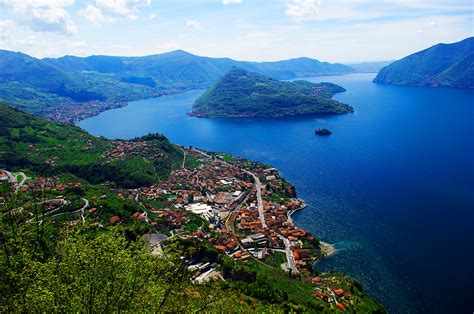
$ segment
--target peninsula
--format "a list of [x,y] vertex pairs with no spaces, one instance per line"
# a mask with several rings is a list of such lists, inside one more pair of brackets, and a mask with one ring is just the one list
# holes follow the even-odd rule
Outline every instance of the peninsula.
[[195,101],[190,115],[201,117],[276,117],[318,114],[340,114],[353,112],[353,108],[330,98],[336,93],[345,92],[344,88],[332,83],[321,83],[317,84],[306,81],[299,81],[289,82],[276,80],[260,74],[251,72],[241,68],[234,67]]

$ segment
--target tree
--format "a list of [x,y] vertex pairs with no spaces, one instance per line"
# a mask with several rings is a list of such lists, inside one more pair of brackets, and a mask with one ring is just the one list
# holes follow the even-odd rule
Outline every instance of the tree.
[[145,311],[156,312],[249,311],[255,308],[258,311],[275,311],[279,309],[269,305],[264,305],[252,298],[247,297],[236,291],[222,288],[216,283],[201,285],[192,285],[186,264],[179,256],[189,257],[195,253],[196,248],[191,242],[174,246],[175,250],[168,250],[166,258],[153,256],[142,241],[129,242],[117,229],[95,233],[85,230],[79,231],[59,242],[54,256],[44,262],[34,259],[32,255],[23,256],[23,268],[10,269],[2,262],[0,271],[6,270],[15,281],[17,288],[14,293],[8,293],[3,276],[0,287],[7,297],[2,297],[1,312],[116,312],[121,311],[132,312]]

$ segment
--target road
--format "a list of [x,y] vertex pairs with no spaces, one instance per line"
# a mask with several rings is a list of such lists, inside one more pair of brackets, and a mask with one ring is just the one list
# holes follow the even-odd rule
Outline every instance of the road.
[[[257,193],[257,204],[259,216],[261,223],[263,228],[268,228],[265,219],[264,215],[264,211],[262,197],[262,185],[260,180],[257,175],[252,172],[245,169],[240,169],[243,171],[252,176],[254,180]],[[281,234],[277,233],[279,238],[283,241],[285,247],[285,251],[287,259],[287,268],[291,270],[294,273],[298,273],[295,262],[291,247],[290,241]],[[233,225],[233,221],[235,217],[232,212],[229,218],[226,223],[226,227],[234,232]],[[197,149],[192,149],[198,152],[207,157],[212,158],[212,157],[205,153]],[[218,159],[222,163],[229,165],[225,160]]]
[[183,159],[181,168],[184,169],[185,169],[186,155],[187,157],[186,151],[180,147],[179,147],[180,149],[183,153]]
[[264,211],[261,190],[262,192],[262,185],[260,179],[253,173],[244,169],[243,168],[244,171],[253,177],[257,194],[257,205],[259,216],[259,218],[263,228],[268,228],[267,224],[266,223],[264,215]]
[[80,199],[84,201],[84,205],[79,209],[72,212],[67,212],[59,213],[55,215],[51,216],[51,218],[54,217],[60,216],[62,215],[71,214],[75,213],[80,212],[81,218],[83,225],[85,224],[85,220],[84,216],[85,208],[86,210],[89,206],[89,200],[85,199],[86,198],[82,198]]
[[[85,219],[84,215],[85,209],[89,208],[89,202],[86,198],[82,198],[80,199],[84,201],[84,205],[79,209],[72,212],[63,212],[55,214],[54,213],[61,210],[63,206],[67,204],[68,202],[63,200],[63,204],[59,207],[45,214],[44,213],[44,217],[49,217],[51,218],[60,216],[68,214],[71,214],[79,212],[81,217],[82,222],[83,226],[85,223]],[[30,223],[34,222],[35,218],[33,218],[29,220],[26,222]],[[40,219],[39,224],[40,224],[44,221]]]
[[282,235],[278,234],[278,236],[284,243],[285,248],[285,252],[287,259],[287,268],[292,270],[293,273],[298,273],[295,262],[293,254],[291,250],[291,248],[290,241]]
[[84,206],[80,209],[81,217],[83,225],[85,224],[85,222],[84,213],[85,209],[89,207],[89,200],[84,198],[81,199],[84,201]]
[[17,176],[22,176],[22,180],[16,185],[15,191],[16,195],[19,191],[19,190],[25,183],[28,178],[24,173],[25,172],[20,172],[12,174],[16,177]]

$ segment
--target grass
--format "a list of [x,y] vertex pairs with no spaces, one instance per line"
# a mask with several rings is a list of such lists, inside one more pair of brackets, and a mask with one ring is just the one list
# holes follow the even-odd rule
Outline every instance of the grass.
[[185,168],[189,169],[193,169],[199,167],[201,164],[198,159],[187,155],[185,163]]
[[282,264],[287,261],[286,256],[286,254],[282,252],[274,252],[274,253],[264,258],[262,261],[263,262],[268,265],[279,269],[281,265]]
[[252,260],[244,262],[253,269],[257,271],[258,274],[271,278],[272,284],[273,287],[286,293],[290,301],[296,304],[316,304],[320,303],[312,294],[314,288],[309,284],[299,280],[290,278],[287,273],[280,269],[275,270],[256,262]]

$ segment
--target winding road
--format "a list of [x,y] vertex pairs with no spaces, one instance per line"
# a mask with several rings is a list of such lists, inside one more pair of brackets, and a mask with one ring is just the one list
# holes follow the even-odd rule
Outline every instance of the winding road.
[[15,191],[16,195],[18,193],[20,188],[24,185],[27,179],[30,179],[23,173],[25,172],[19,172],[12,174],[16,177],[17,176],[22,176],[22,180],[16,185]]
[[185,169],[185,164],[187,155],[185,150],[180,147],[179,147],[180,149],[183,153],[183,159],[181,168],[184,169]]

